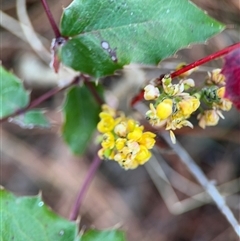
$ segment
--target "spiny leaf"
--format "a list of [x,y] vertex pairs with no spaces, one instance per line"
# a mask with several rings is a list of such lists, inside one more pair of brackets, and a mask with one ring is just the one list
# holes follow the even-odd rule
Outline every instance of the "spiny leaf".
[[76,223],[66,220],[62,218],[56,214],[47,207],[39,196],[33,197],[15,197],[14,195],[3,189],[0,189],[0,214],[1,218],[0,235],[0,241],[9,241],[13,240],[20,241],[50,241],[74,241],[77,237],[78,230]]
[[194,42],[203,42],[223,29],[223,25],[212,19],[190,2],[185,0],[150,0],[103,0],[99,1],[91,0],[86,1],[82,0],[74,0],[63,12],[60,28],[63,35],[71,37],[63,47],[59,51],[59,56],[64,64],[82,72],[98,77],[111,74],[116,70],[121,68],[125,65],[134,62],[148,64],[156,64],[162,59],[172,55],[178,50]]
[[50,126],[50,124],[46,117],[44,116],[43,111],[37,110],[31,110],[14,118],[10,119],[10,121],[19,125],[20,127],[24,128],[31,129],[35,127],[44,128],[49,128]]
[[0,67],[0,97],[0,103],[1,101],[0,108],[0,118],[2,118],[9,115],[13,113],[17,110],[21,108],[26,107],[29,102],[29,96],[28,92],[24,89],[22,82],[22,81],[13,74],[7,71],[1,66]]
[[[4,69],[3,66],[0,66],[0,118],[8,116],[25,107],[29,104],[30,99],[29,92],[25,90],[22,81],[17,77],[13,74]],[[40,127],[45,128],[50,126],[49,122],[44,115],[42,111],[38,110],[32,110],[23,114],[19,114],[18,116],[13,118],[9,118],[9,120],[19,125],[23,128],[32,128],[37,126]]]

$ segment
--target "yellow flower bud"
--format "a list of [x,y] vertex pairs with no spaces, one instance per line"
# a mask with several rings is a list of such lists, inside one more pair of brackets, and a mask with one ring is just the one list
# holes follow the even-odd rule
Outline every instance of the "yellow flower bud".
[[172,113],[173,101],[170,99],[165,99],[160,103],[159,103],[156,109],[156,114],[160,120],[164,120],[168,118]]
[[222,87],[218,89],[217,92],[218,97],[222,99],[223,98],[224,98],[225,91],[225,87]]
[[185,85],[184,86],[190,87],[194,87],[195,85],[195,84],[194,80],[189,78],[190,79],[186,79],[181,82]]
[[132,132],[134,129],[136,125],[136,123],[133,119],[129,119],[127,122],[127,128],[128,132]]
[[121,122],[115,126],[114,130],[115,134],[116,134],[121,137],[125,137],[127,134],[127,123],[123,122]]
[[157,98],[158,96],[159,98],[160,93],[158,88],[150,84],[148,85],[143,89],[145,90],[144,95],[144,99],[147,100],[153,100]]

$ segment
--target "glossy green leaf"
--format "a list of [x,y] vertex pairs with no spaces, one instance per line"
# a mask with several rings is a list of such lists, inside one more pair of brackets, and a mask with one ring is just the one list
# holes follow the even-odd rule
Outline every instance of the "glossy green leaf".
[[85,86],[75,86],[68,91],[67,94],[63,110],[64,115],[65,119],[62,132],[63,132],[63,137],[66,142],[75,154],[82,154],[85,150],[92,135],[95,129],[99,119],[98,115],[100,111],[100,106],[95,100],[92,95],[89,91]]
[[148,64],[156,64],[162,59],[172,55],[179,49],[189,45],[191,43],[204,42],[210,37],[223,30],[224,26],[211,18],[189,1],[185,0],[150,0],[103,0],[99,1],[91,0],[75,0],[64,10],[60,26],[62,35],[71,37],[59,51],[59,56],[64,64],[82,72],[87,73],[93,76],[99,77],[111,74],[116,70],[127,64],[132,62]]
[[1,219],[0,232],[0,241],[42,241],[72,241],[77,240],[77,236],[78,230],[76,223],[66,220],[62,218],[56,214],[47,207],[39,196],[33,197],[15,197],[14,195],[3,189],[0,189],[0,215]]
[[16,124],[17,124],[23,128],[27,128],[31,129],[35,127],[44,128],[48,128],[50,127],[50,123],[49,122],[42,111],[38,110],[31,110],[14,118],[10,119],[10,121]]
[[124,232],[117,230],[102,231],[94,230],[88,230],[84,235],[80,237],[80,241],[126,241],[125,235]]
[[21,80],[11,73],[7,71],[1,66],[0,67],[0,118],[2,118],[9,115],[13,113],[17,110],[21,108],[26,107],[29,102],[29,95],[27,91],[24,88]]

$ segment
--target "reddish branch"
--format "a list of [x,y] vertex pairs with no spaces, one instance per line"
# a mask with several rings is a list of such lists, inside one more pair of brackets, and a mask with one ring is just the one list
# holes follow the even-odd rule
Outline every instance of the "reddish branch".
[[90,184],[94,177],[97,170],[101,163],[101,159],[99,158],[97,154],[96,155],[90,167],[82,185],[79,192],[75,203],[71,211],[71,213],[69,219],[72,221],[76,220],[78,216],[79,210],[82,203],[85,195],[88,189]]
[[55,35],[55,38],[57,38],[61,37],[61,34],[57,25],[53,17],[48,5],[46,0],[41,0],[42,4],[48,18],[51,25],[53,31]]

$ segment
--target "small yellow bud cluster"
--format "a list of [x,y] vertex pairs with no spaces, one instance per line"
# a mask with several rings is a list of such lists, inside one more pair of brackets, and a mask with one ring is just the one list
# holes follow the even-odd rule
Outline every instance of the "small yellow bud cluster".
[[145,163],[150,159],[151,155],[150,149],[154,147],[155,141],[155,134],[151,132],[144,132],[144,127],[140,125],[134,120],[130,118],[125,117],[124,113],[118,113],[106,105],[102,105],[102,111],[99,116],[100,116],[100,121],[97,126],[98,131],[102,133],[101,140],[101,148],[98,153],[101,159],[105,158],[111,160],[117,161],[124,169],[133,169]]
[[[158,97],[154,97],[155,104],[151,103],[150,106],[150,110],[146,114],[147,118],[152,125],[158,127],[165,126],[165,129],[170,131],[170,136],[174,144],[175,142],[175,136],[173,130],[179,129],[185,126],[193,127],[193,125],[187,120],[193,112],[197,110],[200,105],[200,101],[196,96],[192,96],[188,93],[184,92],[185,89],[188,89],[195,86],[194,80],[190,79],[181,80],[178,84],[172,84],[172,80],[170,76],[165,76],[162,80],[162,94]],[[147,96],[146,92],[148,88],[145,88],[145,96]]]

